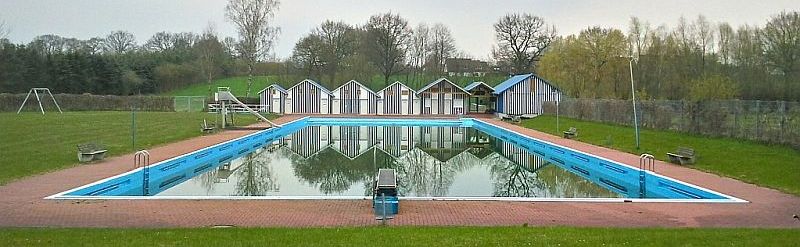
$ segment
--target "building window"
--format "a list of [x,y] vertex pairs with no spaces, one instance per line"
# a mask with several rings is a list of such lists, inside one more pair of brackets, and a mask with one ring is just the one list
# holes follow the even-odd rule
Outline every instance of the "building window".
[[402,91],[402,95],[409,95],[409,91],[407,90],[402,90],[401,93]]

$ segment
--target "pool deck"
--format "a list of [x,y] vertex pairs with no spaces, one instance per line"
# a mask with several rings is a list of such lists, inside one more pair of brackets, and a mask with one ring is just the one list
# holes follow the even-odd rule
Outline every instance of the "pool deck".
[[[107,159],[100,163],[82,165],[45,174],[25,178],[0,187],[0,227],[205,227],[219,225],[278,227],[349,226],[379,225],[372,214],[370,201],[362,200],[47,200],[44,197],[131,170],[133,155],[129,154]],[[657,161],[655,170],[661,174],[746,200],[751,203],[625,203],[591,202],[516,202],[476,201],[402,201],[400,212],[389,224],[394,225],[521,225],[526,223],[533,226],[567,225],[572,226],[621,227],[657,226],[662,227],[741,227],[800,228],[800,221],[792,216],[800,214],[800,197],[688,168]],[[476,117],[529,136],[600,156],[626,164],[638,164],[638,156],[554,136],[480,115]],[[257,131],[251,129],[230,131],[185,140],[150,149],[153,163]],[[274,121],[278,123],[286,123],[301,116],[283,116]]]

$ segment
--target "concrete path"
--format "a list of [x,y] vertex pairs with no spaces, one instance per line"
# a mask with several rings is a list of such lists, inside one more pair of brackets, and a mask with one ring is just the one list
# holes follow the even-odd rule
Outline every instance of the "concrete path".
[[[78,166],[42,175],[25,178],[0,187],[0,227],[205,227],[217,225],[310,227],[315,226],[363,226],[381,224],[373,217],[369,201],[363,200],[342,201],[326,200],[86,200],[45,200],[41,198],[130,170],[132,158],[131,154],[112,158],[100,163]],[[657,171],[662,174],[750,201],[744,204],[692,203],[601,203],[579,202],[533,202],[415,201],[402,201],[401,214],[389,223],[395,225],[520,225],[526,223],[530,225],[548,225],[637,227],[642,226],[681,227],[765,227],[800,228],[800,221],[791,217],[795,214],[800,215],[800,197],[679,166],[658,162]],[[481,116],[484,120],[530,136],[628,164],[638,164],[638,156],[561,138]],[[151,149],[153,163],[251,133],[256,130],[243,130],[225,132],[178,142]],[[283,116],[274,122],[285,123],[300,116]]]

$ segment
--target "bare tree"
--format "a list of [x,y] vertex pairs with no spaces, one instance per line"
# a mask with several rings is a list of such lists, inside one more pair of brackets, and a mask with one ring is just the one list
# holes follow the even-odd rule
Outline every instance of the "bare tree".
[[648,46],[651,37],[650,32],[650,28],[649,23],[643,22],[637,17],[631,17],[629,27],[628,36],[629,48],[630,56],[638,60],[643,51],[647,50]]
[[371,16],[369,21],[366,26],[367,34],[367,47],[371,53],[369,57],[373,65],[379,69],[384,77],[384,83],[389,84],[389,77],[399,72],[402,64],[405,60],[407,49],[407,39],[411,36],[411,31],[408,26],[408,22],[397,14],[387,13],[376,15]]
[[293,62],[299,66],[307,76],[311,76],[311,79],[317,80],[321,77],[322,71],[326,64],[323,58],[323,41],[319,36],[312,34],[303,38],[295,45],[292,57]]
[[417,27],[413,29],[411,37],[408,41],[409,61],[410,67],[413,68],[414,76],[416,79],[416,74],[421,71],[424,64],[430,52],[428,48],[430,40],[430,28],[424,23],[419,23]]
[[693,32],[693,36],[696,40],[695,42],[697,45],[697,50],[700,56],[701,60],[700,72],[703,74],[705,70],[706,62],[706,54],[711,52],[713,50],[714,38],[714,30],[711,25],[711,23],[707,20],[705,16],[699,15],[695,22],[694,22],[692,26]]
[[434,69],[438,73],[443,73],[446,66],[446,59],[452,57],[456,51],[455,42],[449,29],[444,24],[436,23],[431,29],[431,40],[429,48],[430,52],[430,62]]
[[762,30],[761,34],[764,46],[764,52],[765,58],[768,64],[779,71],[785,76],[790,77],[798,70],[797,66],[800,62],[800,12],[783,12],[778,15],[773,17]]
[[7,38],[7,37],[10,32],[10,28],[6,23],[5,21],[1,20],[0,21],[0,40]]
[[322,45],[322,58],[325,62],[325,71],[329,77],[329,83],[334,84],[337,72],[338,72],[345,58],[353,54],[356,48],[357,38],[355,35],[353,27],[343,22],[325,21],[311,33],[319,38]]
[[273,26],[272,20],[276,11],[278,10],[280,2],[277,0],[229,0],[226,9],[226,16],[236,27],[240,37],[239,50],[241,57],[245,59],[248,65],[248,84],[245,97],[248,97],[253,83],[253,68],[255,63],[266,56],[271,50],[275,43],[279,29]]
[[144,48],[150,51],[157,52],[162,52],[171,49],[172,45],[172,37],[170,33],[161,31],[155,34],[145,43]]
[[134,35],[128,32],[124,31],[115,31],[105,37],[103,45],[105,52],[115,54],[121,54],[126,53],[135,49],[136,48],[135,37]]
[[498,62],[510,67],[511,73],[531,72],[545,51],[550,45],[556,36],[556,32],[554,27],[547,27],[543,19],[537,16],[525,13],[526,14],[508,14],[502,17],[494,26],[496,38],[498,43],[491,53]]
[[57,35],[48,34],[46,35],[42,35],[35,37],[29,46],[34,48],[43,54],[53,54],[63,52],[65,44],[63,38]]
[[215,74],[219,73],[220,68],[219,64],[225,55],[225,49],[223,44],[219,41],[213,23],[209,23],[200,37],[199,41],[196,42],[195,49],[198,59],[199,64],[204,76],[206,77],[208,86],[208,94],[211,95],[212,88],[211,83]]
[[735,35],[736,35],[732,27],[727,23],[720,23],[717,27],[718,41],[717,39],[718,52],[722,64],[730,65],[732,57],[732,53],[735,49],[734,45]]

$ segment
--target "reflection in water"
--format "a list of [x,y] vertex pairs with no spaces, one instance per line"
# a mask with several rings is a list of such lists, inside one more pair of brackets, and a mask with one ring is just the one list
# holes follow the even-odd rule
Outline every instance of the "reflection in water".
[[272,191],[276,191],[280,188],[274,177],[271,165],[271,155],[262,155],[270,152],[267,151],[249,153],[244,157],[242,165],[231,175],[235,175],[240,178],[236,184],[235,190],[237,195],[244,196],[262,196],[267,194]]
[[[523,149],[488,135],[476,129],[460,127],[384,126],[309,126],[285,137],[263,151],[253,153],[192,179],[193,183],[183,183],[167,190],[162,194],[190,194],[194,193],[220,195],[338,195],[371,196],[373,177],[379,168],[391,168],[397,170],[398,188],[400,196],[440,197],[445,196],[547,197],[614,197],[618,195],[567,171]],[[227,186],[229,180],[235,183],[235,187]]]

